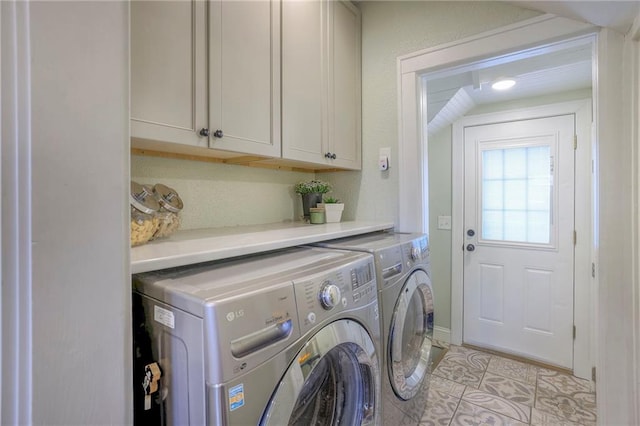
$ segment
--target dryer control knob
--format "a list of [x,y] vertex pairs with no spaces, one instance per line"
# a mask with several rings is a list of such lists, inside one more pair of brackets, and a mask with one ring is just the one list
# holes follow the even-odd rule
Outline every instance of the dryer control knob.
[[330,310],[334,308],[341,300],[341,292],[339,287],[331,282],[327,281],[323,286],[320,291],[319,295],[319,299],[322,306],[325,310]]

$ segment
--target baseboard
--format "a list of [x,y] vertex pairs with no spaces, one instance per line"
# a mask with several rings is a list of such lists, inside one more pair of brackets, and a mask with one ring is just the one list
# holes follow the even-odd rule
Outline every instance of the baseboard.
[[451,332],[450,329],[442,327],[436,326],[434,326],[433,338],[437,341],[441,341],[446,343],[450,343]]

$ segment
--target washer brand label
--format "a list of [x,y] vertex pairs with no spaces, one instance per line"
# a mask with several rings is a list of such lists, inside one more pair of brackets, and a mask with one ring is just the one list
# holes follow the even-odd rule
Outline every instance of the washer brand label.
[[175,318],[173,312],[163,308],[154,305],[154,320],[172,329],[176,328],[175,327]]
[[227,312],[226,318],[228,322],[230,322],[237,318],[243,317],[245,313],[244,310],[245,309],[240,309],[236,311],[232,311],[228,313]]
[[240,384],[233,387],[229,390],[229,405],[231,412],[243,406],[245,402],[243,384]]

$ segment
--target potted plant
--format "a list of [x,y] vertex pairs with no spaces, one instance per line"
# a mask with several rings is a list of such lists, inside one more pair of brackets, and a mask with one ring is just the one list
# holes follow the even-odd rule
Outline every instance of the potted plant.
[[322,202],[322,196],[331,190],[331,186],[329,183],[318,180],[313,180],[305,182],[300,182],[295,185],[294,189],[296,193],[301,195],[303,206],[303,213],[306,218],[308,218],[310,214],[309,209],[317,206],[317,204]]
[[325,202],[321,203],[325,210],[325,217],[327,223],[331,223],[340,222],[341,220],[342,213],[344,209],[344,203],[341,203],[340,200],[330,196],[324,197],[324,201]]

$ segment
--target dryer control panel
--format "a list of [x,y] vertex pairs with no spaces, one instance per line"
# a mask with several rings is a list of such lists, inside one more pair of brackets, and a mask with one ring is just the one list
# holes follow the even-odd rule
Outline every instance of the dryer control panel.
[[372,259],[364,259],[317,275],[301,281],[294,281],[294,287],[301,332],[303,334],[324,321],[342,312],[366,305],[376,300],[377,292],[374,265]]

